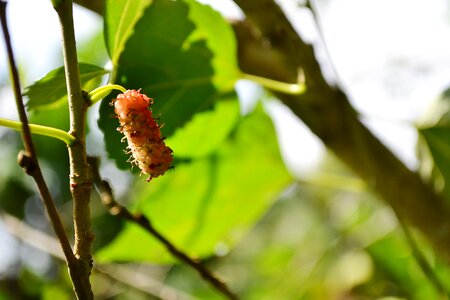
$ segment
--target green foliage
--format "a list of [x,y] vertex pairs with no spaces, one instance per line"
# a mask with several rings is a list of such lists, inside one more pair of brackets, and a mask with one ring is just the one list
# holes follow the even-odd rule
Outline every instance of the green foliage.
[[116,0],[105,0],[104,27],[104,31],[106,48],[114,66],[118,63],[119,58],[124,49],[127,40],[133,33],[135,24],[142,16],[146,7],[153,2],[150,0],[132,0],[128,1]]
[[217,12],[212,9],[208,6],[200,4],[194,0],[184,0],[189,6],[188,18],[195,24],[196,28],[183,43],[182,48],[186,50],[189,48],[196,48],[196,43],[205,41],[208,49],[212,52],[213,56],[211,62],[214,72],[212,82],[215,88],[220,91],[230,91],[234,86],[236,80],[240,78],[240,72],[238,67],[236,43],[233,31],[229,23]]
[[[239,74],[235,55],[236,49],[234,37],[229,24],[226,23],[222,16],[209,7],[190,0],[177,1],[157,0],[142,11],[129,8],[127,2],[122,1],[120,5],[107,4],[105,19],[106,42],[114,65],[113,77],[109,80],[130,89],[142,88],[143,92],[155,99],[152,108],[156,116],[161,115],[161,121],[164,125],[162,131],[165,136],[169,136],[178,128],[182,126],[198,112],[211,108],[221,92],[231,89]],[[117,120],[111,117],[113,109],[105,99],[100,108],[99,125],[105,135],[106,148],[110,158],[114,158],[119,168],[125,169],[129,167],[126,156],[123,152],[124,144],[120,143],[122,136],[115,130],[118,125]],[[145,7],[144,2],[138,1],[140,6]],[[129,29],[134,25],[131,33]]]
[[[174,151],[174,169],[148,183],[141,177],[135,175],[127,186],[112,187],[122,202],[137,212],[148,216],[154,226],[184,252],[203,261],[225,278],[233,290],[246,299],[380,299],[385,296],[412,299],[438,299],[439,293],[420,268],[391,211],[376,201],[363,184],[333,159],[322,169],[325,173],[311,174],[287,191],[294,180],[287,171],[279,152],[276,134],[270,119],[260,106],[247,116],[240,115],[239,101],[231,89],[240,75],[236,57],[236,42],[230,25],[218,12],[193,0],[106,0],[104,39],[113,67],[109,81],[131,89],[140,89],[154,99],[153,112],[158,117],[167,143]],[[108,214],[97,198],[91,200],[92,226],[96,236],[94,247],[96,265],[118,261],[132,261],[131,274],[144,275],[135,266],[145,269],[147,262],[153,262],[151,276],[200,299],[223,299],[188,268],[175,264],[168,268],[159,265],[174,263],[173,257],[149,234],[138,227]],[[450,91],[447,91],[419,126],[421,168],[450,200]],[[31,122],[68,130],[69,124],[64,68],[57,68],[26,89]],[[35,137],[36,148],[65,224],[71,223],[68,157],[65,144],[43,137]],[[59,266],[50,265],[52,280],[46,280],[44,274],[18,272],[11,288],[7,280],[0,281],[0,299],[32,297],[42,299],[71,299],[71,285],[64,263],[62,274],[56,275]],[[36,220],[36,214],[27,210],[28,199],[32,198],[28,183],[9,170],[16,158],[6,158],[0,178],[0,208],[9,214],[42,227],[48,221]],[[117,132],[118,120],[112,117],[111,96],[101,103],[98,123],[103,135],[92,129],[90,140],[104,140],[108,156],[122,169],[130,169],[121,134]],[[117,284],[116,278],[100,271],[93,274],[94,291],[99,298],[148,299],[147,289],[129,287],[130,283]],[[87,44],[78,44],[82,49],[78,56],[91,63],[102,65],[106,58],[98,33]],[[107,70],[93,65],[81,63],[79,68],[83,87],[95,88]],[[422,243],[435,271],[449,289],[450,270]],[[109,179],[116,176],[107,160],[102,175]],[[2,147],[9,147],[15,155],[19,145],[2,141]],[[121,269],[112,275],[128,274]]]
[[70,300],[71,298],[70,294],[68,294],[67,290],[61,287],[60,285],[53,284],[51,285],[45,285],[42,292],[42,299],[45,300],[52,300],[56,299],[63,300]]
[[232,96],[217,101],[213,110],[196,114],[194,118],[167,140],[167,144],[177,151],[174,154],[177,159],[192,159],[204,157],[210,155],[220,147],[235,127],[240,117],[239,109],[236,96]]
[[103,66],[107,63],[109,59],[105,44],[103,30],[99,30],[91,36],[78,42],[77,45],[78,60],[82,62],[92,64],[92,65]]
[[421,170],[424,175],[432,180],[437,190],[442,191],[450,202],[450,89],[442,94],[432,105],[422,119],[418,126],[419,138],[418,149],[420,157],[421,166]]
[[[337,189],[330,189],[308,184],[302,184],[295,186],[282,196],[255,226],[234,248],[227,256],[209,262],[208,267],[215,269],[227,279],[229,284],[244,299],[300,299],[304,300],[341,299],[441,299],[439,294],[420,269],[412,254],[411,248],[400,229],[396,226],[394,214],[368,193],[347,191],[345,186],[341,186]],[[203,284],[185,267],[181,266],[174,269],[166,279],[166,283],[177,286],[201,299],[222,299]],[[427,252],[429,259],[433,261],[440,278],[449,278],[447,272],[441,272],[440,268],[447,269],[431,253]]]
[[23,219],[24,215],[24,206],[27,200],[33,193],[27,189],[23,185],[23,183],[16,178],[12,177],[6,179],[3,186],[0,187],[0,209],[18,218]]
[[[49,72],[43,77],[30,86],[27,87],[24,94],[29,100],[27,104],[28,109],[34,109],[57,102],[64,99],[67,99],[67,91],[64,67],[60,67]],[[101,76],[109,72],[102,68],[89,64],[79,63],[80,79],[83,86],[87,84],[88,82]]]
[[[177,165],[175,170],[154,181],[149,186],[145,183],[138,184],[135,188],[141,192],[136,199],[136,209],[150,217],[155,227],[165,233],[173,242],[193,256],[208,256],[214,253],[215,248],[222,244],[226,247],[232,247],[254,222],[260,218],[275,199],[276,195],[290,183],[291,179],[284,166],[279,153],[274,131],[269,119],[262,111],[258,110],[240,121],[231,135],[216,151],[188,163]],[[158,243],[145,232],[136,226],[127,224],[114,242],[95,255],[100,261],[115,260],[147,260],[155,262],[168,261],[168,255]],[[139,246],[130,251],[129,245],[135,243],[139,240]],[[204,122],[209,118],[196,118],[196,122]],[[237,110],[237,104],[233,102]]]

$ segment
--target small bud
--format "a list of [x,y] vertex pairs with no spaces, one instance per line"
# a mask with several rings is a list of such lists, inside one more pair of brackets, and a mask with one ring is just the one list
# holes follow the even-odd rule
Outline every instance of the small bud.
[[18,164],[22,167],[26,174],[32,176],[34,172],[36,169],[36,163],[35,161],[30,155],[27,151],[23,151],[23,150],[19,152],[17,162],[18,160]]

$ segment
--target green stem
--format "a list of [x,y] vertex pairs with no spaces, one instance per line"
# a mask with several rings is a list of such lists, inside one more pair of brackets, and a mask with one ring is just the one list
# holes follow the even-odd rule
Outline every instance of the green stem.
[[94,235],[91,228],[90,197],[92,186],[92,181],[89,175],[89,168],[86,156],[85,136],[86,112],[89,104],[84,98],[82,94],[79,70],[73,19],[73,15],[72,0],[53,0],[54,7],[58,15],[60,22],[62,34],[64,61],[68,98],[70,122],[70,134],[76,138],[76,142],[69,148],[70,178],[70,184],[73,201],[73,216],[75,241],[74,250],[78,265],[76,270],[70,274],[75,287],[75,292],[79,300],[84,299],[89,300],[93,299],[93,295],[89,278],[91,273],[93,262],[91,251]]
[[258,76],[244,73],[241,73],[241,79],[249,80],[257,83],[261,85],[266,88],[279,92],[292,95],[298,95],[303,94],[306,90],[306,84],[303,82],[294,84],[282,82],[263,77]]
[[95,89],[88,93],[88,96],[90,103],[91,106],[105,97],[113,90],[118,90],[123,93],[127,92],[125,88],[119,85],[113,84],[107,84],[107,85],[99,87]]
[[[64,142],[69,146],[70,146],[74,143],[76,139],[65,131],[56,128],[33,124],[29,124],[29,126],[31,133],[56,138]],[[2,126],[14,129],[18,131],[22,131],[22,122],[16,121],[0,118],[0,126]]]

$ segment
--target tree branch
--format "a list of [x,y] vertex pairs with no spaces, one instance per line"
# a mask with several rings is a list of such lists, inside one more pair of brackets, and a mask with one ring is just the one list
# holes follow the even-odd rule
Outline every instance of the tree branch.
[[89,205],[90,201],[90,195],[92,188],[92,182],[89,175],[89,168],[86,157],[85,136],[85,132],[86,112],[88,104],[82,95],[81,83],[79,73],[73,19],[72,4],[72,0],[52,0],[53,5],[59,17],[61,26],[65,69],[68,97],[70,120],[70,134],[76,138],[76,142],[69,147],[70,171],[70,184],[73,201],[73,213],[75,236],[75,241],[74,252],[79,264],[79,274],[82,278],[83,289],[78,291],[77,295],[79,299],[93,299],[89,278],[93,262],[91,252],[94,235],[91,230],[90,209]]
[[104,10],[105,2],[104,0],[75,0],[74,2],[79,5],[84,7],[100,15],[103,15]]
[[[110,265],[96,264],[93,269],[99,274],[136,289],[155,297],[160,297],[163,291],[170,291],[171,295],[176,295],[179,300],[195,299],[192,295],[188,295],[145,274],[139,273],[138,277],[135,268],[121,264],[119,265]],[[56,239],[46,233],[32,227],[16,217],[0,211],[0,220],[3,224],[8,232],[23,242],[56,258],[64,261],[65,257],[60,248]]]
[[37,187],[52,224],[54,230],[61,245],[71,276],[74,285],[74,289],[78,291],[82,289],[82,281],[79,275],[77,259],[73,253],[62,223],[52,197],[46,184],[42,174],[32,140],[31,136],[31,132],[23,101],[18,73],[14,58],[13,52],[6,20],[6,2],[0,1],[0,14],[4,37],[8,55],[13,88],[20,120],[22,124],[22,129],[21,131],[25,146],[26,151],[19,153],[18,162],[25,172],[33,178]]
[[[445,259],[450,262],[450,214],[442,198],[415,173],[410,170],[383,145],[359,120],[358,115],[350,104],[346,95],[338,88],[330,86],[324,79],[318,62],[315,57],[313,47],[301,39],[274,0],[235,0],[251,22],[244,25],[236,24],[239,47],[239,58],[240,66],[244,72],[288,82],[295,82],[295,71],[301,67],[304,71],[307,88],[306,94],[295,96],[277,93],[278,98],[294,112],[324,143],[328,147],[371,187],[388,202],[398,216],[421,230]],[[252,56],[259,48],[266,56]],[[267,48],[268,40],[271,46]]]
[[148,218],[144,215],[131,213],[128,209],[115,201],[112,190],[108,182],[103,180],[102,179],[99,173],[98,163],[97,159],[93,157],[89,157],[89,164],[91,167],[92,176],[96,187],[103,203],[108,209],[111,215],[117,216],[136,224],[145,230],[155,238],[177,259],[193,268],[201,275],[204,280],[208,282],[217,290],[231,300],[237,300],[238,298],[234,293],[230,291],[226,284],[213,274],[198,261],[190,257],[180,250],[158,231],[153,226]]

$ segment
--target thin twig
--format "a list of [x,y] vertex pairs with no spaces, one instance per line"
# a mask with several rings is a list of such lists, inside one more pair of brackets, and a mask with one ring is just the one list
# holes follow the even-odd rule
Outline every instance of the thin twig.
[[60,243],[69,268],[71,272],[76,269],[76,259],[73,253],[67,236],[53,200],[42,174],[32,140],[28,120],[23,102],[19,77],[14,57],[6,17],[6,2],[0,0],[0,15],[4,38],[7,50],[10,70],[17,108],[22,126],[22,136],[26,151],[19,153],[19,164],[24,168],[25,172],[33,178],[38,189],[56,235]]
[[1,21],[3,32],[5,44],[6,45],[12,84],[16,103],[17,110],[22,124],[22,138],[25,146],[25,150],[35,157],[35,151],[31,136],[31,131],[28,124],[28,120],[23,102],[20,81],[19,76],[16,65],[12,47],[11,40],[7,23],[6,8],[8,2],[0,1],[1,17]]
[[198,261],[188,256],[187,254],[180,250],[158,231],[153,226],[148,218],[141,214],[133,214],[125,207],[115,201],[112,190],[108,182],[102,179],[99,173],[98,163],[97,159],[93,157],[88,158],[94,183],[100,195],[103,204],[108,208],[111,215],[117,216],[134,223],[144,229],[160,242],[175,258],[190,266],[200,274],[204,280],[208,282],[218,291],[227,297],[228,299],[235,300],[240,299],[228,287],[226,284],[205,267]]
[[[135,268],[123,264],[115,265],[96,264],[93,268],[97,273],[116,281],[126,286],[129,286],[145,293],[163,299],[167,299],[161,296],[164,292],[172,296],[176,294],[176,299],[183,300],[192,300],[197,299],[193,296],[185,293],[155,279],[146,274],[137,273]],[[32,227],[16,217],[0,211],[0,220],[3,224],[8,232],[23,242],[52,256],[60,260],[64,261],[65,257],[60,248],[58,241],[53,237],[42,231]],[[169,298],[174,300],[174,297]]]
[[73,201],[73,214],[75,239],[74,252],[78,262],[79,270],[79,275],[82,281],[82,285],[76,293],[79,299],[93,299],[93,296],[89,279],[93,263],[91,251],[94,235],[91,230],[90,203],[90,196],[92,188],[92,182],[89,175],[89,168],[86,157],[85,134],[86,113],[88,104],[84,99],[82,92],[79,71],[73,19],[73,5],[71,0],[52,0],[54,8],[58,15],[60,22],[62,34],[64,61],[66,79],[68,98],[70,122],[70,134],[76,138],[76,142],[69,147],[70,173],[70,184]]
[[[121,264],[116,264],[112,265],[95,265],[94,268],[96,272],[111,279],[132,287],[143,292],[157,297],[163,300],[165,299],[190,300],[198,300],[198,298],[192,295],[188,294],[151,277],[149,275],[142,272],[136,272],[136,268],[134,267]],[[168,295],[170,296],[163,296]]]

